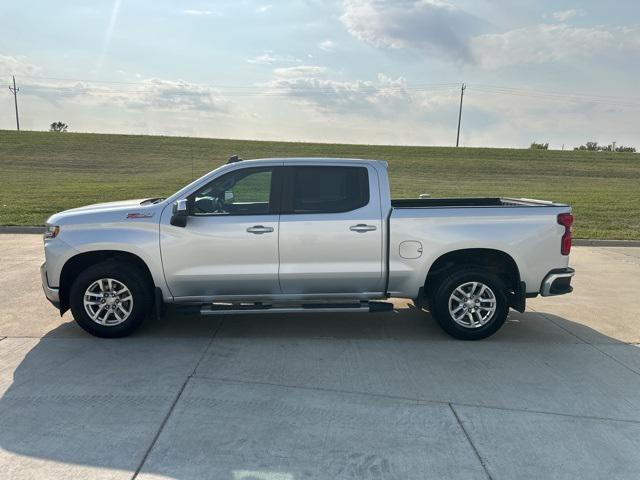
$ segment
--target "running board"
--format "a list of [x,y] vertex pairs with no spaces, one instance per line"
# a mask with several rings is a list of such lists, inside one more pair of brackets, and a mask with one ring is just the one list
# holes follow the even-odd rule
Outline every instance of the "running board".
[[215,304],[205,305],[200,308],[200,315],[223,315],[256,314],[266,313],[275,314],[302,313],[363,313],[393,311],[393,304],[386,302],[364,302],[342,303],[314,303],[297,305],[277,306],[262,303],[240,304]]

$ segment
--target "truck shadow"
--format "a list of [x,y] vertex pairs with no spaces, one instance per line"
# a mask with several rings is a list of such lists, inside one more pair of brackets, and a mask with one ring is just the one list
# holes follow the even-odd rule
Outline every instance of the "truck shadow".
[[[259,379],[273,383],[271,362],[291,359],[290,369],[278,372],[281,383],[339,389],[347,388],[344,380],[317,374],[321,367],[347,369],[352,390],[389,395],[399,391],[405,397],[429,401],[489,405],[510,408],[508,397],[520,398],[522,389],[530,393],[530,408],[552,411],[594,392],[581,384],[564,385],[571,380],[559,371],[608,383],[601,353],[570,350],[589,343],[624,347],[625,360],[640,366],[640,349],[625,344],[585,326],[554,315],[529,312],[523,314],[513,313],[499,334],[480,342],[459,342],[446,336],[426,312],[407,307],[388,313],[350,315],[232,316],[222,319],[187,317],[171,312],[164,319],[150,322],[135,336],[118,340],[103,340],[76,334],[74,325],[64,324],[40,339],[3,339],[5,381],[0,387],[0,469],[12,477],[106,477],[136,470],[186,381],[221,377],[246,383]],[[268,478],[252,474],[239,477],[237,472],[253,470],[252,451],[245,450],[223,478],[246,480]],[[390,364],[397,371],[387,387],[375,381],[377,371],[388,369]],[[233,447],[215,438],[207,443],[213,463],[219,448],[226,451]],[[179,479],[187,476],[150,465],[143,470]],[[609,406],[612,417],[624,415],[624,395]],[[464,382],[474,382],[474,376],[484,377],[484,383],[473,383],[476,394],[465,388]],[[267,456],[260,460],[277,466],[281,460]],[[269,443],[269,438],[252,438],[252,444]],[[438,385],[436,379],[449,378],[449,385]],[[181,415],[188,415],[188,409],[177,402]],[[190,457],[181,458],[186,473]],[[175,437],[175,448],[179,450],[182,437]],[[604,397],[591,402],[598,405],[610,399]],[[298,479],[297,473],[276,478]],[[492,375],[488,378],[486,366],[491,362]],[[209,434],[200,430],[191,432],[195,436]],[[594,411],[582,412],[602,416],[595,406]],[[340,358],[358,358],[342,364]],[[532,361],[541,371],[532,373]],[[174,425],[162,434],[171,435]],[[624,368],[612,364],[606,368]],[[479,363],[464,361],[475,358]]]

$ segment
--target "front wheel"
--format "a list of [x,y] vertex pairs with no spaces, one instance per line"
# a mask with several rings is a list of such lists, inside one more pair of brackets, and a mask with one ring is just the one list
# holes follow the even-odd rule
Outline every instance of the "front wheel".
[[151,299],[151,290],[145,277],[139,270],[123,262],[110,260],[89,267],[80,273],[72,285],[70,292],[70,307],[75,320],[83,329],[95,336],[109,338],[124,337],[136,330],[147,315],[152,304]]
[[433,315],[441,327],[450,335],[456,338],[466,340],[476,340],[485,338],[495,333],[505,322],[509,308],[504,291],[504,286],[499,278],[492,273],[481,268],[469,266],[456,269],[444,277],[436,289],[432,299]]

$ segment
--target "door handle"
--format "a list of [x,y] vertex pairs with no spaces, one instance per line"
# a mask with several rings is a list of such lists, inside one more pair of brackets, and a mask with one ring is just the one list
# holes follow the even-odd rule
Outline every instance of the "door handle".
[[260,234],[269,233],[274,231],[274,228],[270,227],[266,227],[261,225],[255,225],[255,226],[247,228],[247,232],[255,234]]
[[364,233],[370,231],[374,231],[378,228],[376,226],[372,225],[361,224],[357,224],[350,227],[349,227],[351,231],[357,232],[360,233]]

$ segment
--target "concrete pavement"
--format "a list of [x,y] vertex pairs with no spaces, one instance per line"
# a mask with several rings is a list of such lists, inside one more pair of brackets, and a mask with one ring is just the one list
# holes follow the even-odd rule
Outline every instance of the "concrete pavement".
[[513,313],[495,337],[479,342],[457,342],[443,334],[428,315],[399,300],[394,313],[353,315],[241,316],[223,318],[184,316],[171,312],[160,321],[149,321],[134,337],[118,340],[94,339],[76,327],[68,313],[61,319],[46,302],[40,290],[38,268],[42,254],[40,237],[28,235],[1,235],[0,246],[0,478],[94,478],[117,479],[202,478],[239,480],[487,478],[496,479],[529,478],[640,478],[640,347],[640,326],[636,292],[640,290],[640,249],[576,247],[571,261],[577,272],[574,295],[532,301],[526,314]]

